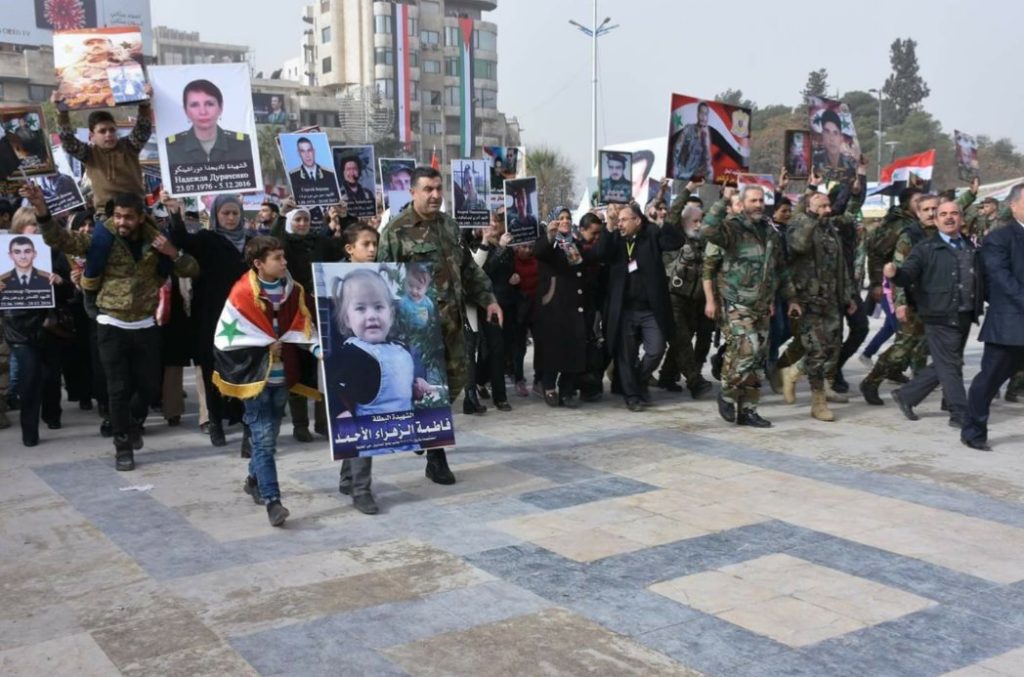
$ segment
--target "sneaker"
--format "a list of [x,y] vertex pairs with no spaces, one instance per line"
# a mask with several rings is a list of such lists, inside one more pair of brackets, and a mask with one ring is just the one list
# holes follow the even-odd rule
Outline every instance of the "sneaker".
[[874,363],[873,358],[861,353],[858,357],[858,361],[864,366],[869,369],[874,368]]
[[369,515],[373,515],[378,513],[379,509],[371,493],[365,493],[355,496],[353,499],[353,504],[355,508],[364,514]]
[[252,476],[247,476],[243,486],[243,491],[252,498],[255,504],[262,505],[264,502],[259,490],[257,478]]
[[529,390],[525,382],[526,381],[517,381],[515,385],[515,389],[517,396],[522,397],[529,397]]
[[266,507],[269,521],[272,526],[277,527],[282,526],[290,515],[290,512],[281,504],[280,500],[275,500],[268,503]]

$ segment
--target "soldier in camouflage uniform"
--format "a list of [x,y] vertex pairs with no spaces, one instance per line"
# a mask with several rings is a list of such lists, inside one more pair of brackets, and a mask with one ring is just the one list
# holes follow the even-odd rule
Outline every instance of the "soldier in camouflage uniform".
[[[469,302],[486,309],[488,320],[502,321],[501,310],[492,294],[490,280],[474,261],[469,251],[462,243],[459,226],[449,215],[439,212],[443,195],[441,173],[429,167],[417,167],[412,174],[412,202],[393,219],[382,233],[377,255],[377,262],[414,263],[432,263],[433,282],[437,310],[441,323],[446,355],[448,386],[453,400],[468,384],[468,367],[464,328],[467,323],[464,304]],[[448,466],[444,449],[427,450],[426,477],[439,484],[454,484],[455,478]]]
[[748,186],[741,195],[742,214],[726,214],[733,189],[726,188],[722,199],[714,204],[705,218],[701,233],[705,240],[721,248],[722,256],[717,279],[717,289],[722,305],[722,322],[728,324],[727,347],[722,374],[723,384],[719,402],[719,412],[725,420],[755,427],[770,427],[771,423],[760,416],[756,410],[760,392],[760,374],[764,369],[768,343],[769,320],[776,292],[781,286],[784,298],[790,302],[790,314],[798,317],[802,311],[785,268],[780,237],[764,215],[764,192],[760,187]]
[[[711,389],[711,384],[702,375],[703,359],[696,356],[706,354],[707,350],[700,346],[702,339],[709,346],[711,330],[710,321],[704,314],[705,301],[702,283],[704,243],[700,236],[700,224],[702,213],[699,207],[687,203],[693,191],[699,184],[690,181],[684,189],[677,195],[665,220],[665,225],[673,226],[681,223],[686,236],[686,242],[678,252],[666,252],[665,258],[675,330],[659,375],[658,387],[677,391],[681,390],[677,383],[681,374],[685,378],[687,387],[694,399],[698,399]],[[698,348],[693,344],[696,335]]]
[[787,231],[787,239],[790,255],[789,274],[798,299],[804,311],[796,323],[795,334],[799,336],[803,355],[801,359],[787,353],[787,360],[791,365],[783,372],[784,396],[788,403],[795,402],[795,382],[799,373],[807,373],[812,392],[812,417],[824,421],[834,421],[834,416],[827,406],[827,383],[835,377],[843,334],[842,310],[849,314],[856,311],[856,292],[846,264],[842,241],[837,222],[842,219],[855,220],[861,204],[863,176],[854,181],[845,214],[830,218],[830,201],[827,195],[815,191],[807,196],[790,222]]
[[[893,288],[893,309],[901,325],[894,342],[881,356],[860,385],[861,392],[868,404],[879,406],[885,404],[878,393],[879,386],[886,377],[903,373],[909,365],[915,372],[924,367],[928,356],[923,325],[912,309],[912,299],[908,299],[905,289],[898,287]],[[901,229],[895,239],[889,262],[875,252],[879,250],[879,237],[875,241],[876,251],[869,251],[869,271],[874,286],[876,271],[880,273],[884,264],[892,261],[898,268],[907,257],[915,244],[936,233],[935,219],[938,202],[938,196],[918,194],[912,202],[916,218],[912,221],[902,217],[899,222]],[[979,185],[976,178],[970,189],[964,192],[956,201],[963,212],[972,204]],[[884,222],[879,228],[887,228],[882,237],[891,238],[893,227]]]
[[964,228],[962,235],[972,240],[978,246],[987,234],[1000,223],[999,205],[998,200],[992,197],[987,197],[979,203],[970,207],[965,213]]

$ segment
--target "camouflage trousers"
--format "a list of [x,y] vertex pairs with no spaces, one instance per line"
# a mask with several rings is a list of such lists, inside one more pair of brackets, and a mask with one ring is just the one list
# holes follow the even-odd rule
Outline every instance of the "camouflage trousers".
[[704,304],[702,298],[695,299],[676,294],[671,294],[671,301],[674,323],[674,333],[671,337],[664,362],[659,373],[659,381],[663,383],[677,383],[681,376],[685,378],[687,386],[692,387],[704,380],[701,374],[704,361],[710,349],[711,337],[714,331],[714,323],[704,315]]
[[801,372],[806,374],[812,390],[823,390],[827,381],[834,378],[842,345],[843,320],[838,311],[807,306],[799,319],[792,320],[794,339],[787,348],[784,355],[779,361],[780,365],[797,365]]
[[722,394],[725,399],[733,402],[744,409],[753,409],[759,401],[761,378],[767,357],[770,316],[767,310],[760,310],[723,302],[722,331],[726,344],[722,373]]
[[928,357],[928,350],[924,332],[924,326],[919,317],[912,311],[908,311],[908,321],[901,324],[894,343],[881,355],[868,375],[864,378],[864,382],[877,387],[889,376],[898,373],[902,374],[909,365],[915,374],[926,365]]
[[462,312],[450,312],[453,307],[439,304],[439,314],[445,350],[445,361],[450,401],[454,402],[462,393],[467,386],[469,381],[468,371],[469,359],[467,352],[466,332],[467,328],[465,317]]

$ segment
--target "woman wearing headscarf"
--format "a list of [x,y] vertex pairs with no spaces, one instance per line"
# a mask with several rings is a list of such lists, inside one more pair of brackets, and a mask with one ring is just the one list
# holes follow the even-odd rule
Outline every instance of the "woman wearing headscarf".
[[[241,421],[241,409],[239,401],[225,399],[212,384],[213,364],[213,344],[219,317],[232,286],[246,271],[243,252],[249,238],[243,224],[241,199],[234,195],[217,195],[210,210],[210,229],[188,233],[179,202],[165,194],[163,200],[171,219],[170,235],[172,242],[198,260],[201,272],[193,281],[192,316],[196,330],[195,357],[201,368],[209,417],[210,441],[215,446],[226,446],[223,422],[226,417],[230,423]],[[248,434],[243,436],[242,455],[246,456],[248,449]]]
[[[311,216],[308,210],[300,207],[287,212],[283,227],[279,220],[271,230],[271,234],[285,244],[285,256],[292,279],[302,285],[305,292],[307,308],[315,308],[313,300],[314,286],[312,264],[319,262],[337,262],[343,259],[345,240],[329,233],[325,234],[311,232]],[[289,393],[289,410],[292,421],[294,438],[301,442],[313,442],[313,437],[309,429],[308,401],[305,396],[295,393]],[[300,382],[313,390],[317,390],[317,359],[308,351],[298,351],[300,367]],[[325,406],[322,400],[314,405],[314,431],[324,436],[328,435]]]
[[539,237],[534,245],[534,254],[540,264],[535,311],[534,335],[535,339],[534,365],[541,377],[545,402],[552,407],[562,406],[573,408],[579,406],[576,395],[577,379],[586,369],[586,353],[583,349],[587,340],[585,313],[587,304],[583,260],[581,253],[583,244],[573,231],[571,211],[559,207],[553,221],[548,224],[547,232]]

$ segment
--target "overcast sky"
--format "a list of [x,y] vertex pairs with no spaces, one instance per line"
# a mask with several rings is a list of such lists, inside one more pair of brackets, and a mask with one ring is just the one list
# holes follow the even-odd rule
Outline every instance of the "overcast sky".
[[[914,37],[922,75],[932,91],[925,104],[951,134],[954,127],[969,133],[1009,138],[1024,149],[1024,99],[1014,86],[1018,31],[1024,23],[1024,3],[1009,0],[987,3],[947,0],[912,3],[872,0],[856,3],[813,3],[791,0],[733,0],[727,4],[682,0],[598,0],[599,23],[607,15],[620,27],[599,41],[599,146],[666,135],[670,93],[675,92],[709,98],[729,88],[740,89],[760,106],[776,103],[795,105],[810,69],[828,68],[831,91],[881,87],[889,73],[889,46],[896,37]],[[520,119],[526,146],[544,144],[563,150],[582,174],[590,157],[590,40],[567,23],[570,18],[589,26],[593,10],[592,0],[499,0],[499,9],[484,16],[499,26],[499,109]],[[242,0],[151,0],[153,24],[200,31],[203,40],[246,44],[254,51],[254,67],[267,73],[298,52],[303,0],[281,0],[254,3]]]

